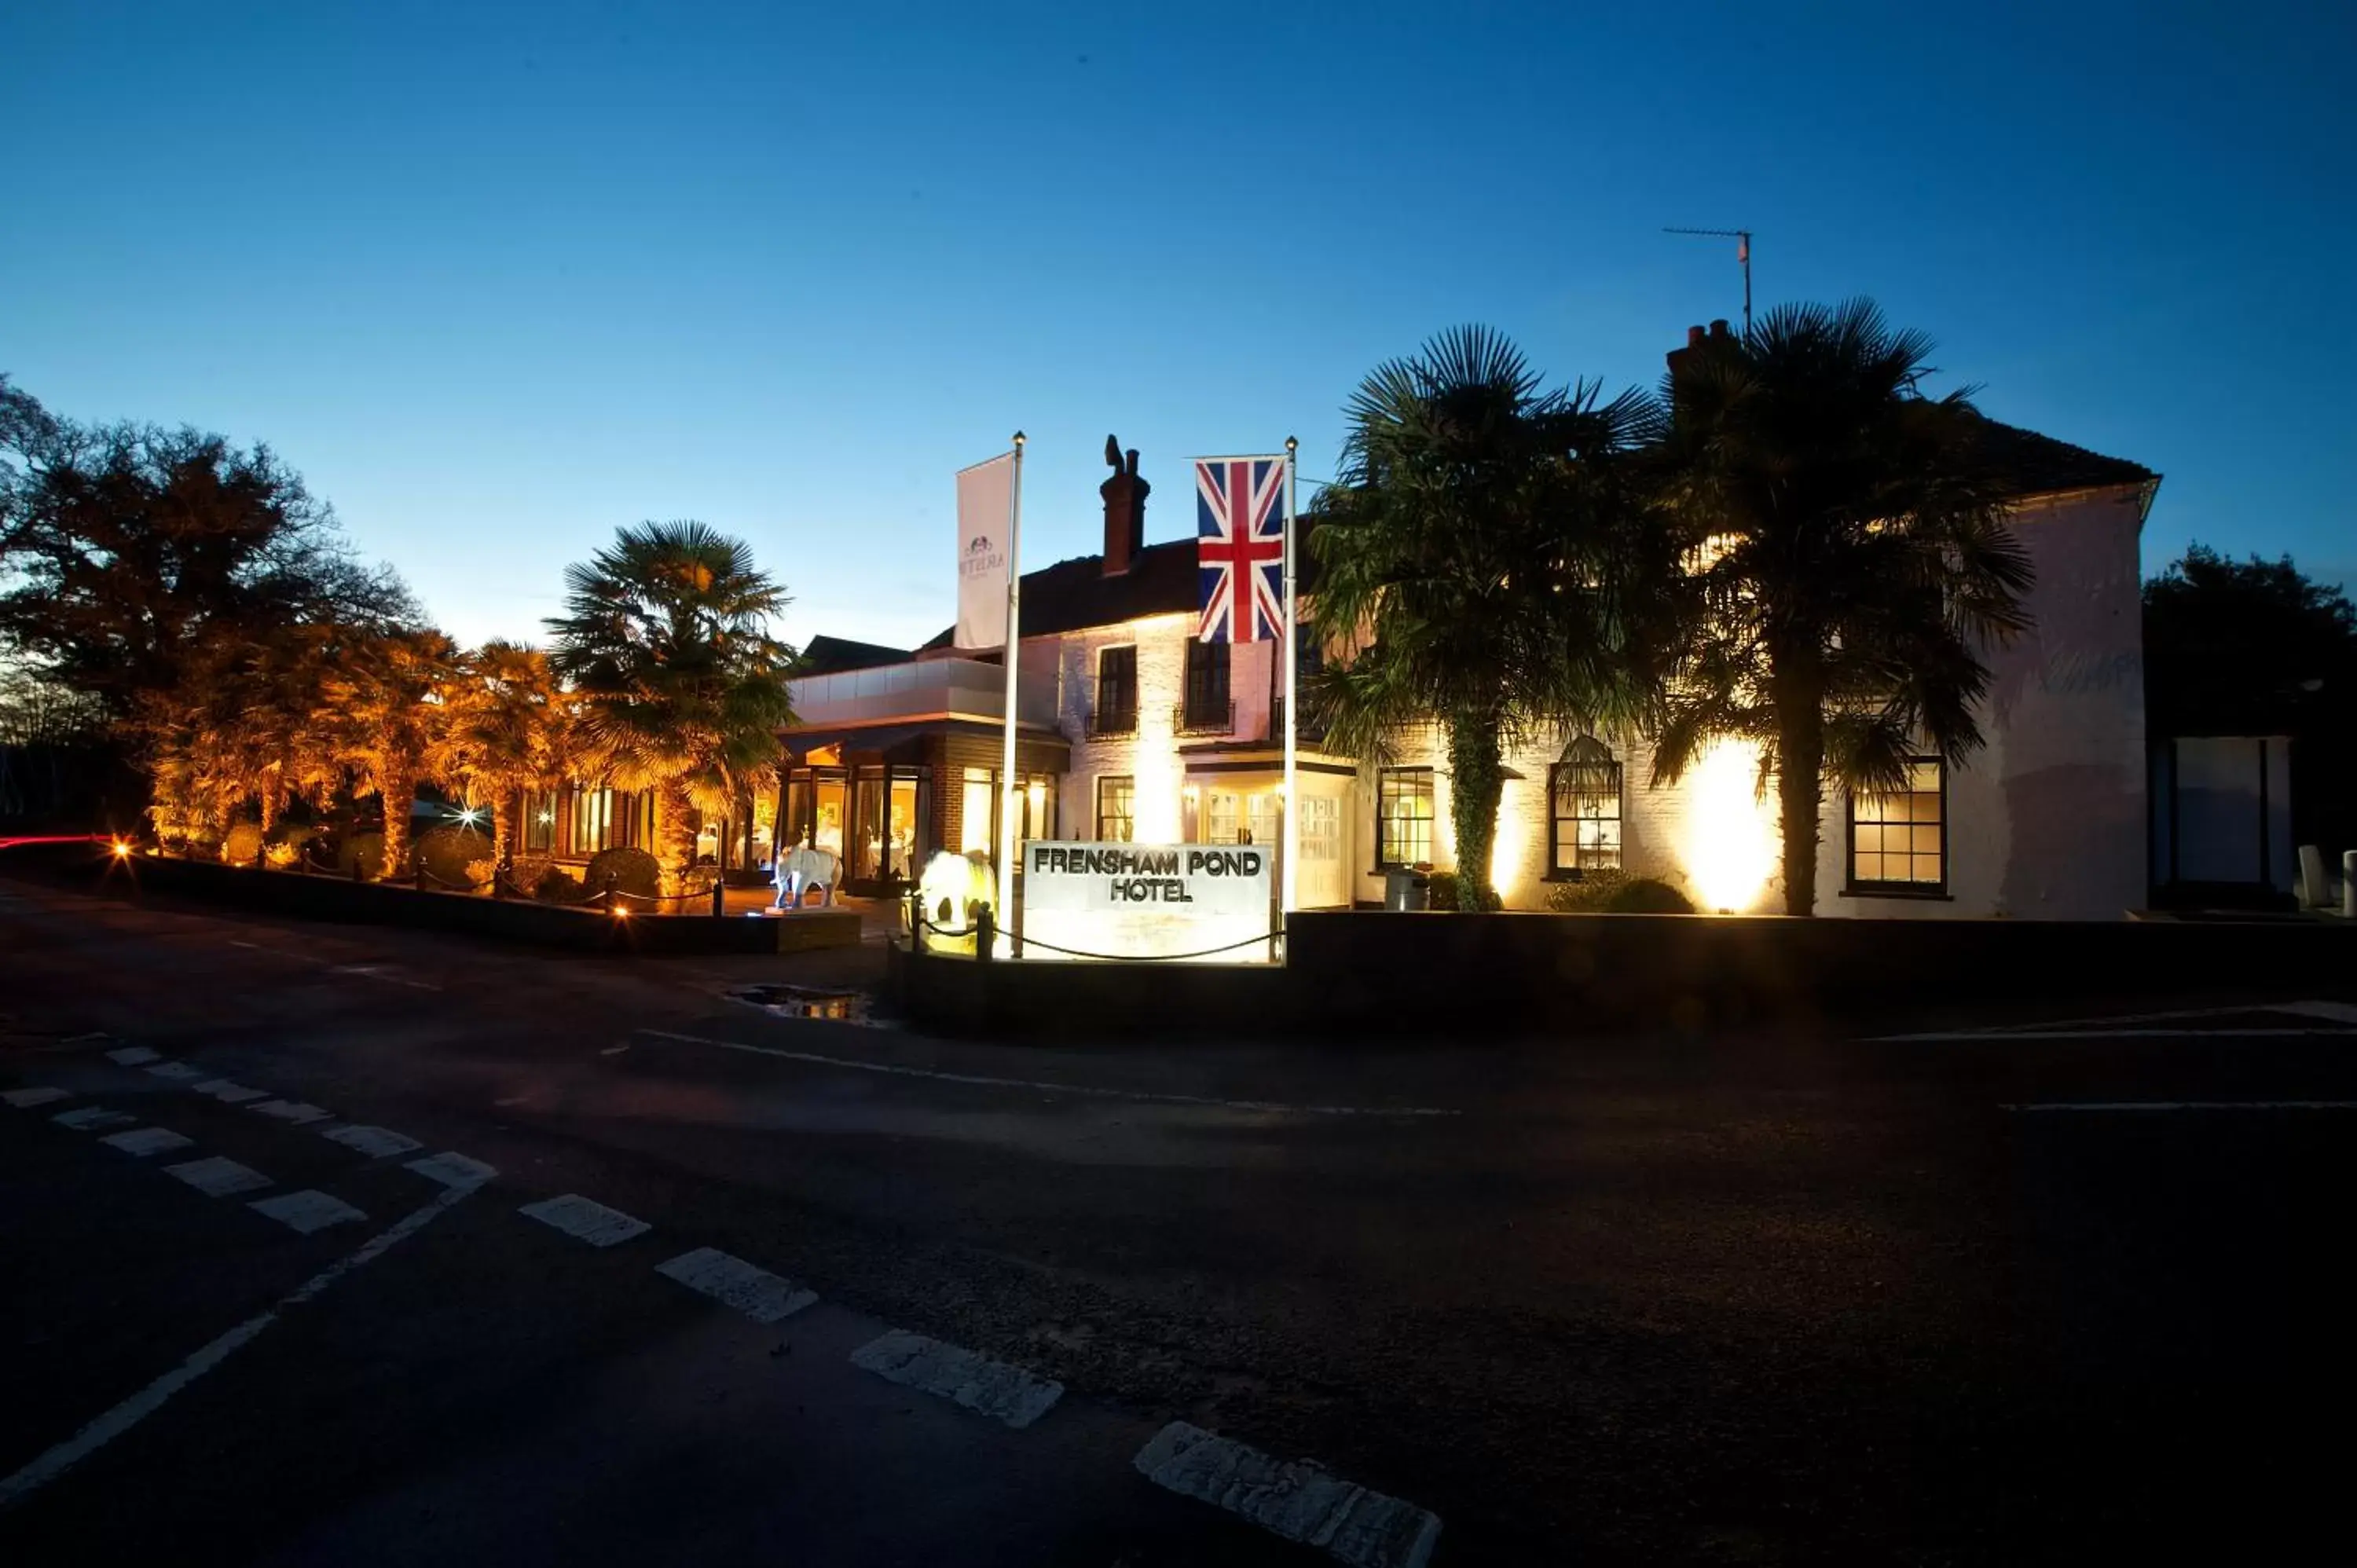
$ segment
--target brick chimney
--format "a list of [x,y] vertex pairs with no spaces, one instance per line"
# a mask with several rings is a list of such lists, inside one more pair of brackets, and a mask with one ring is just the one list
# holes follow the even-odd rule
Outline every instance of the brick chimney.
[[1114,435],[1107,435],[1106,460],[1114,472],[1100,488],[1104,505],[1103,574],[1109,576],[1126,573],[1144,545],[1144,510],[1151,485],[1138,474],[1139,453],[1134,448],[1124,453]]
[[1730,346],[1736,341],[1727,319],[1719,318],[1711,322],[1707,330],[1700,325],[1689,326],[1686,342],[1682,348],[1670,350],[1664,358],[1674,379],[1696,351]]

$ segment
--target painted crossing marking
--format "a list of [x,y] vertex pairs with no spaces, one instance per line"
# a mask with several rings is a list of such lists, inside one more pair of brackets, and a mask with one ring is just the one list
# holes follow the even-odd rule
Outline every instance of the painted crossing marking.
[[143,1047],[129,1047],[105,1052],[107,1058],[122,1066],[141,1066],[162,1059],[160,1052]]
[[424,1146],[419,1141],[381,1127],[352,1125],[345,1125],[322,1130],[322,1135],[328,1139],[374,1158],[382,1158],[411,1153]]
[[1269,1113],[1383,1117],[1444,1117],[1462,1114],[1456,1109],[1423,1107],[1371,1107],[1283,1103],[1128,1090],[927,1069],[870,1060],[843,1058],[643,1027],[635,1032],[645,1036],[845,1069],[970,1085],[1143,1102],[1189,1105]]
[[289,1310],[315,1298],[350,1272],[373,1260],[438,1217],[471,1191],[472,1187],[448,1189],[285,1295],[266,1311],[234,1326],[185,1359],[178,1366],[86,1424],[71,1439],[55,1445],[0,1482],[0,1511],[17,1503],[140,1423],[183,1389],[251,1341]]
[[1134,1467],[1154,1483],[1176,1493],[1211,1503],[1287,1540],[1318,1547],[1351,1568],[1424,1568],[1441,1531],[1440,1519],[1425,1509],[1348,1482],[1307,1461],[1285,1463],[1182,1421],[1167,1425],[1134,1457]]
[[6,1091],[0,1096],[10,1106],[20,1109],[29,1109],[71,1098],[69,1091],[50,1086],[41,1086]]
[[599,1249],[611,1246],[633,1238],[652,1229],[648,1223],[576,1194],[568,1194],[520,1207],[519,1212]]
[[2357,1101],[2186,1101],[2033,1102],[2003,1104],[2000,1109],[2016,1113],[2083,1112],[2096,1113],[2319,1111],[2357,1110]]
[[497,1176],[497,1168],[455,1152],[447,1151],[430,1157],[407,1163],[404,1167],[454,1190],[469,1191],[485,1184]]
[[328,1119],[332,1114],[323,1108],[305,1103],[274,1099],[248,1105],[248,1109],[257,1113],[299,1125]]
[[57,1124],[79,1131],[90,1131],[104,1127],[127,1124],[137,1120],[130,1114],[96,1106],[91,1106],[56,1114],[50,1119]]
[[708,1247],[700,1248],[655,1266],[657,1273],[737,1309],[761,1324],[776,1323],[816,1303],[816,1294],[727,1253]]
[[208,1196],[223,1197],[272,1186],[271,1178],[232,1160],[216,1156],[187,1162],[165,1167],[166,1172]]
[[203,1069],[187,1063],[167,1060],[146,1068],[148,1074],[170,1080],[188,1081],[201,1079],[204,1076]]
[[222,1078],[191,1084],[194,1092],[204,1094],[229,1104],[242,1104],[266,1097],[268,1091],[246,1087]]
[[935,1395],[1017,1429],[1027,1427],[1053,1407],[1064,1390],[1060,1382],[1039,1378],[1020,1368],[985,1359],[962,1348],[896,1328],[852,1352],[851,1363],[897,1384]]
[[248,1203],[248,1207],[305,1235],[310,1234],[333,1225],[365,1219],[366,1214],[329,1194],[314,1189],[305,1189]]
[[194,1140],[176,1132],[160,1127],[147,1127],[104,1136],[101,1142],[135,1156],[144,1158],[157,1154],[193,1146]]
[[2357,1029],[2312,1027],[2209,1029],[2169,1027],[2131,1027],[2127,1028],[2012,1029],[1998,1031],[1943,1031],[1876,1037],[1868,1043],[2005,1043],[2016,1041],[2089,1041],[2158,1038],[2227,1040],[2262,1038],[2357,1038]]

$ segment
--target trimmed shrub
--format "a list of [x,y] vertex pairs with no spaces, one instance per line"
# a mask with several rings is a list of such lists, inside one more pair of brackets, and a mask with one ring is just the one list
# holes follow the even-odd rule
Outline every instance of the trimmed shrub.
[[[1437,871],[1429,874],[1428,908],[1437,911],[1458,912],[1463,908],[1463,885],[1456,873]],[[1501,897],[1492,889],[1488,896],[1484,908],[1488,910],[1494,911],[1503,908]]]
[[282,841],[274,841],[264,846],[264,854],[265,864],[273,869],[286,870],[294,868],[299,860],[301,852],[298,845]]
[[585,901],[587,894],[583,884],[561,867],[546,864],[530,885],[531,896],[538,901],[559,905],[576,905]]
[[414,840],[412,854],[413,867],[423,869],[428,875],[427,886],[454,892],[482,879],[468,871],[473,863],[490,861],[493,847],[490,836],[471,827],[451,824],[432,828]]
[[221,853],[223,863],[240,865],[252,865],[260,857],[263,845],[263,833],[259,822],[241,822],[231,827],[223,839]]
[[351,875],[356,865],[362,879],[377,880],[381,875],[384,845],[383,834],[376,830],[346,833],[338,843],[334,864],[338,873],[347,876]]
[[1555,912],[1645,914],[1694,913],[1692,902],[1674,887],[1656,878],[1634,877],[1615,869],[1587,872],[1582,881],[1555,884],[1548,892],[1548,908]]
[[1581,880],[1555,883],[1550,886],[1547,897],[1547,907],[1551,911],[1565,913],[1591,913],[1603,911],[1610,897],[1631,881],[1626,874],[1618,870],[1593,870],[1584,873]]
[[631,848],[616,848],[600,852],[589,861],[583,876],[583,885],[593,897],[605,891],[610,878],[612,886],[620,892],[652,898],[659,891],[659,866],[653,855],[645,850]]

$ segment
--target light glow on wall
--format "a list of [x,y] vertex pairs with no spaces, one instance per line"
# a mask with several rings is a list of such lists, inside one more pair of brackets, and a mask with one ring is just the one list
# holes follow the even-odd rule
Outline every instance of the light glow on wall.
[[1687,880],[1702,909],[1717,912],[1746,912],[1757,903],[1775,866],[1780,838],[1771,800],[1762,798],[1759,789],[1760,748],[1754,742],[1726,739],[1714,743],[1692,769],[1685,784],[1691,802],[1683,856]]

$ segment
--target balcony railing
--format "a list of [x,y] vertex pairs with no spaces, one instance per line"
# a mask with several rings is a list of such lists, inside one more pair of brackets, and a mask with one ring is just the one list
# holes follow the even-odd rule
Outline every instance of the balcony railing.
[[1228,736],[1233,735],[1235,709],[1233,702],[1215,703],[1205,700],[1191,700],[1173,707],[1174,732],[1180,736]]
[[[1328,727],[1318,715],[1314,705],[1304,703],[1300,718],[1298,737],[1303,744],[1324,741]],[[1281,744],[1285,734],[1285,703],[1280,698],[1272,704],[1268,737],[1270,741]]]
[[1094,709],[1089,714],[1086,730],[1088,739],[1123,738],[1135,736],[1137,729],[1137,711],[1133,705],[1115,709]]

